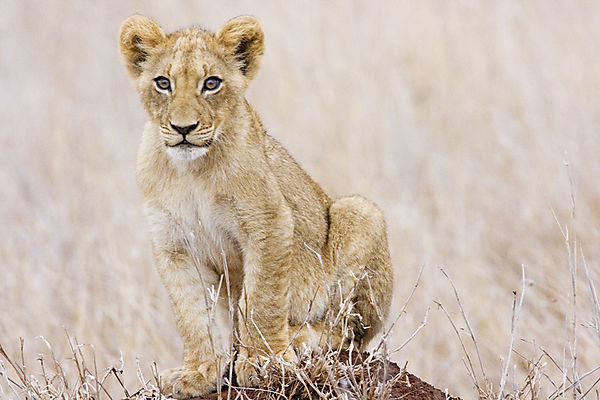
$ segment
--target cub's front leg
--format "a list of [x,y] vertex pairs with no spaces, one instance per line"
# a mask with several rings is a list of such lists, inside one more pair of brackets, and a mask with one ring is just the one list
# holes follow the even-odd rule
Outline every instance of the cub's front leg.
[[218,377],[222,375],[230,356],[230,335],[228,323],[228,312],[223,299],[211,299],[210,292],[214,293],[219,284],[214,273],[204,266],[194,265],[193,258],[186,254],[161,251],[159,257],[159,271],[174,306],[178,328],[184,343],[184,367],[166,371],[161,374],[161,383],[165,392],[171,394],[176,398],[182,399],[204,395],[217,389]]
[[295,353],[289,344],[288,327],[291,253],[294,225],[291,211],[282,199],[278,201],[263,201],[260,205],[241,209],[239,215],[245,238],[244,245],[244,282],[239,304],[238,326],[239,338],[237,359],[235,368],[238,384],[242,386],[255,386],[257,382],[257,367],[267,359],[274,356],[289,362],[295,360]]
[[[218,378],[223,375],[230,356],[231,336],[227,303],[222,295],[215,299],[215,293],[219,285],[219,278],[214,271],[200,262],[199,257],[191,256],[189,245],[173,245],[179,243],[178,238],[166,238],[159,232],[153,232],[155,257],[158,271],[168,292],[174,308],[178,328],[184,343],[184,361],[182,367],[161,372],[161,383],[163,391],[178,399],[183,399],[205,395],[217,389]],[[172,227],[168,231],[173,232],[172,225],[166,225]]]

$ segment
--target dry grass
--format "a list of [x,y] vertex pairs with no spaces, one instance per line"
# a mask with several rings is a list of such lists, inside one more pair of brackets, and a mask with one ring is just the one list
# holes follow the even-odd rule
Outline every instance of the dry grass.
[[[356,317],[352,309],[352,299],[357,286],[353,286],[346,297],[340,298],[340,304],[326,313],[323,323],[331,328],[322,333],[320,349],[296,348],[298,360],[294,363],[284,361],[278,357],[260,356],[254,388],[238,387],[234,373],[234,357],[229,357],[226,366],[216,359],[217,370],[223,371],[216,387],[223,387],[222,398],[257,400],[302,400],[327,399],[386,400],[400,393],[410,394],[418,388],[400,387],[396,384],[402,379],[409,380],[406,371],[390,363],[385,336],[380,339],[377,349],[369,353],[358,353],[355,349],[350,321]],[[103,371],[98,370],[94,348],[79,344],[77,340],[67,335],[70,354],[69,360],[61,362],[56,356],[50,343],[42,338],[48,354],[37,356],[37,369],[25,362],[24,342],[21,338],[20,355],[11,357],[0,344],[0,389],[6,388],[7,398],[21,398],[37,400],[99,400],[104,397],[114,400],[115,398],[164,400],[169,394],[165,392],[155,364],[152,365],[152,379],[146,380],[139,361],[137,367],[138,382],[135,389],[127,388],[123,381],[124,367],[122,358],[118,367],[112,366]],[[355,283],[370,278],[365,268]],[[214,301],[209,304],[211,315],[217,309]],[[229,307],[229,318],[233,321],[234,308]],[[228,301],[230,305],[229,284],[225,283]],[[337,340],[341,327],[342,341]]]
[[[267,48],[262,69],[248,94],[272,134],[283,142],[318,182],[331,194],[361,193],[376,201],[386,213],[397,280],[393,314],[398,315],[421,265],[425,265],[419,286],[388,340],[389,348],[397,348],[420,327],[428,309],[427,322],[411,342],[392,356],[422,378],[465,398],[474,397],[473,380],[462,361],[468,353],[482,393],[498,393],[504,379],[504,392],[515,397],[527,381],[528,398],[556,398],[566,389],[580,399],[599,377],[598,371],[584,375],[600,364],[600,316],[595,286],[600,280],[600,160],[600,54],[600,5],[593,2],[493,1],[456,3],[435,1],[294,3],[181,1],[177,2],[54,2],[6,0],[0,8],[0,72],[3,79],[0,113],[2,205],[0,209],[0,342],[9,354],[17,354],[19,336],[28,344],[23,356],[29,366],[46,346],[37,336],[48,338],[60,363],[72,353],[63,338],[65,328],[82,343],[93,343],[100,372],[123,356],[125,386],[137,383],[136,356],[148,377],[153,359],[163,368],[178,366],[181,349],[167,297],[153,268],[133,170],[137,143],[145,116],[118,56],[117,34],[120,21],[136,11],[158,18],[168,30],[197,22],[215,30],[229,17],[247,12],[258,16],[266,30]],[[521,293],[521,265],[525,265],[525,296],[516,321],[510,307]],[[451,277],[461,300],[461,308],[441,268]],[[464,352],[447,317],[451,318],[465,346]]]
[[[255,388],[242,388],[234,384],[229,385],[230,379],[225,377],[222,398],[233,399],[292,400],[332,399],[383,400],[389,399],[394,386],[399,380],[406,379],[406,371],[398,368],[391,369],[387,360],[382,354],[371,355],[343,352],[330,348],[319,353],[306,353],[300,356],[297,365],[283,365],[272,362],[260,369],[259,385]],[[105,371],[98,371],[93,353],[89,359],[83,353],[81,345],[73,345],[71,349],[71,357],[69,362],[59,362],[52,353],[49,367],[47,358],[39,355],[37,369],[32,372],[22,363],[8,356],[0,345],[0,358],[9,365],[8,371],[0,366],[0,375],[4,387],[8,389],[3,397],[16,399],[21,398],[39,400],[57,400],[140,399],[164,400],[168,398],[162,390],[159,376],[155,368],[150,379],[146,379],[139,364],[137,369],[138,383],[133,385],[135,389],[128,389],[123,382],[123,366],[109,368]],[[69,338],[71,345],[73,339]]]

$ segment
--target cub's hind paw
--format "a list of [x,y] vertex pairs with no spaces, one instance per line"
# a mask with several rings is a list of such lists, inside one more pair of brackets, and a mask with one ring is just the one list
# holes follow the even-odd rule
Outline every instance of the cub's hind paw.
[[180,368],[163,371],[160,376],[162,390],[166,394],[170,395],[176,399],[182,400],[205,395],[216,390],[216,376],[212,377],[208,377],[200,371]]

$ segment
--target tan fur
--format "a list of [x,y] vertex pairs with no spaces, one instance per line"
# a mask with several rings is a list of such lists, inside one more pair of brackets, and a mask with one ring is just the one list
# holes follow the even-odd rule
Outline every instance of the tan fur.
[[[293,347],[319,347],[321,332],[330,328],[323,321],[327,312],[339,308],[340,300],[349,295],[355,316],[350,321],[353,339],[359,345],[365,344],[381,327],[390,303],[392,278],[385,224],[382,214],[374,204],[357,196],[332,201],[298,165],[282,146],[265,132],[257,115],[243,96],[250,79],[256,74],[264,50],[263,31],[253,17],[239,17],[229,21],[216,35],[195,27],[167,34],[150,18],[133,15],[122,24],[120,39],[121,52],[150,118],[144,131],[137,164],[137,180],[145,199],[145,207],[151,231],[156,264],[173,303],[179,329],[184,341],[184,367],[162,373],[162,383],[177,399],[198,396],[216,389],[216,382],[230,356],[233,321],[237,354],[235,367],[239,384],[252,385],[257,365],[267,357],[278,356],[285,361],[294,361]],[[219,77],[222,85],[212,92],[203,87],[209,77]],[[158,77],[167,77],[170,90],[160,89],[154,81]],[[181,128],[188,128],[185,138],[190,144],[179,144],[184,138]],[[230,298],[235,317],[230,321]]]

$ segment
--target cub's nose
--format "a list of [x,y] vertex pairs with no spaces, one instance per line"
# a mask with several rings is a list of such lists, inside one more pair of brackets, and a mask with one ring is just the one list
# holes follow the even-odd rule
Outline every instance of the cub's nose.
[[184,136],[186,135],[198,127],[198,122],[194,124],[186,126],[177,126],[170,123],[171,128],[178,132],[180,134]]

